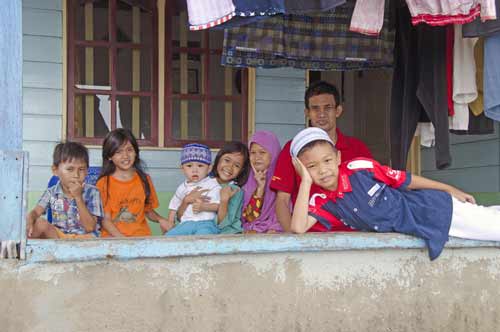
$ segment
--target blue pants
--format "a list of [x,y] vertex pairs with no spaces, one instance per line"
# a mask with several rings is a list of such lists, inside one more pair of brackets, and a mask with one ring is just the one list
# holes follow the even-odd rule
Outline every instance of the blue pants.
[[173,228],[164,235],[166,236],[192,235],[220,234],[219,228],[215,224],[213,220],[207,220],[203,221],[185,221],[180,223]]

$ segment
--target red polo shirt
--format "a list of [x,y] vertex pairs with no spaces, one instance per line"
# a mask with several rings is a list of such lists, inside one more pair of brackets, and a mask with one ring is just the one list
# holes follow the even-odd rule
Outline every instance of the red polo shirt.
[[[290,148],[292,140],[290,140],[285,145],[280,153],[272,180],[270,186],[272,190],[286,192],[291,194],[291,201],[294,205],[297,196],[301,180],[300,176],[296,173],[292,163]],[[350,161],[355,158],[362,157],[372,159],[372,156],[369,150],[363,142],[356,138],[343,135],[338,129],[336,129],[337,137],[336,147],[341,153],[342,162]],[[314,183],[311,191],[314,192]]]

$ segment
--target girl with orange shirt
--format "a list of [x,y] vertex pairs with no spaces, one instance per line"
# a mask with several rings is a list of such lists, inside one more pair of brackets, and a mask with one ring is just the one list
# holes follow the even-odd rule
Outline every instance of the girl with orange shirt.
[[173,227],[166,218],[161,217],[154,209],[159,205],[155,189],[150,177],[144,171],[143,164],[139,156],[139,149],[136,139],[129,130],[120,128],[112,131],[106,136],[103,143],[102,156],[103,163],[100,175],[96,185],[100,192],[103,203],[104,213],[102,237],[117,237],[150,236],[151,232],[145,217],[152,221],[159,222],[162,228],[167,229]]

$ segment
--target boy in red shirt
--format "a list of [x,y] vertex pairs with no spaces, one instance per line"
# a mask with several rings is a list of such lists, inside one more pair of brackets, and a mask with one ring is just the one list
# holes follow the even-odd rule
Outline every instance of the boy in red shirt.
[[[429,256],[432,261],[439,256],[450,236],[466,239],[494,241],[500,241],[500,211],[492,208],[476,205],[474,197],[452,186],[382,165],[369,158],[357,158],[348,162],[341,163],[341,155],[326,132],[318,128],[307,128],[298,133],[292,141],[291,150],[295,167],[302,179],[290,226],[295,233],[304,233],[319,223],[328,228],[335,227],[337,221],[361,231],[378,232],[394,232],[411,235],[423,239],[429,250]],[[312,188],[313,182],[317,187]]]

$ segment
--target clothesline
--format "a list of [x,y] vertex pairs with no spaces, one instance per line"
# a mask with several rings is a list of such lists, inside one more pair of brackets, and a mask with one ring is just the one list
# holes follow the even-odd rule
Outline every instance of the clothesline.
[[[187,5],[191,30],[201,30],[221,26],[225,28],[230,27],[241,26],[262,19],[281,14],[288,14],[305,15],[312,12],[331,11],[345,4],[347,0],[311,0],[307,1],[293,0],[206,0],[202,1],[192,0],[187,0]],[[496,5],[495,0],[405,0],[410,11],[412,24],[416,25],[422,23],[434,26],[439,26],[453,24],[465,24],[473,21],[479,16],[483,22],[496,19]],[[384,18],[384,13],[390,0],[356,0],[355,8],[351,16],[350,31],[371,35],[378,35],[382,29]]]
[[221,64],[226,66],[271,68],[276,67],[290,67],[315,70],[362,70],[376,68],[393,68],[393,79],[391,109],[391,152],[392,166],[404,169],[409,149],[419,121],[426,118],[430,122],[420,130],[424,144],[436,146],[436,168],[447,168],[451,163],[449,132],[461,133],[470,131],[476,133],[490,133],[492,128],[488,123],[489,119],[500,121],[500,22],[496,17],[496,7],[500,8],[500,0],[308,0],[209,0],[203,1],[187,0],[190,28],[194,30],[209,28],[225,29],[224,43]]

